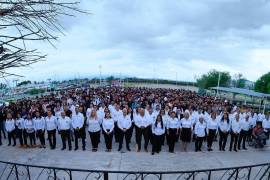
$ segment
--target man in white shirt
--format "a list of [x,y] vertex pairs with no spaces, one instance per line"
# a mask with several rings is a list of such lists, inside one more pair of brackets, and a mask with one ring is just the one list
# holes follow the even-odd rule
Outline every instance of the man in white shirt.
[[86,137],[84,126],[84,117],[82,113],[80,112],[79,111],[79,106],[77,105],[75,109],[75,114],[72,114],[72,126],[74,130],[75,140],[75,149],[74,149],[75,151],[78,150],[78,139],[81,138],[82,140],[82,148],[85,152],[85,135]]
[[195,134],[195,149],[196,153],[197,151],[201,151],[202,144],[204,139],[205,139],[206,131],[206,123],[204,121],[204,116],[202,115],[200,116],[199,117],[199,118],[198,122],[196,122],[194,134]]
[[115,105],[115,110],[113,110],[112,114],[111,112],[112,116],[112,117],[115,123],[114,134],[116,143],[117,142],[121,141],[120,140],[120,130],[117,123],[119,120],[120,119],[122,118],[123,114],[121,110],[120,109],[120,105],[116,104]]
[[[265,117],[265,118],[262,123],[262,127],[263,127],[267,137],[267,139],[269,139],[270,129],[270,112],[268,112],[268,113]],[[263,141],[264,145],[266,145],[266,140]]]
[[61,115],[58,120],[58,130],[60,131],[62,142],[62,149],[60,150],[65,150],[66,148],[66,141],[68,141],[69,150],[70,152],[72,148],[70,135],[71,123],[71,119],[67,116],[66,115],[64,111],[63,112],[62,110]]
[[131,126],[131,119],[129,115],[127,113],[127,109],[123,109],[123,113],[122,117],[118,120],[117,124],[120,131],[119,132],[119,146],[118,150],[119,152],[122,148],[123,140],[125,136],[126,143],[126,147],[128,151],[130,151],[129,142],[129,135],[130,131],[129,133]]

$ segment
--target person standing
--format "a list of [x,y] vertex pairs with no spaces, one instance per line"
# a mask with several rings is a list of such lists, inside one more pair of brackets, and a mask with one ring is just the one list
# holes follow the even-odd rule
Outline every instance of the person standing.
[[36,111],[35,114],[36,117],[33,120],[36,133],[37,136],[40,142],[40,146],[38,147],[42,148],[46,148],[45,143],[45,121],[44,117],[41,116],[39,111]]
[[215,136],[217,133],[218,126],[218,122],[216,117],[216,113],[213,111],[211,114],[210,118],[207,121],[207,143],[208,151],[213,151],[212,146]]
[[232,147],[233,147],[235,152],[237,152],[237,147],[239,136],[240,131],[241,133],[240,117],[238,113],[237,115],[236,113],[235,118],[234,117],[231,121],[231,136],[230,147],[230,151],[232,151]]
[[100,142],[101,125],[101,121],[102,120],[98,119],[97,113],[95,109],[92,109],[90,115],[89,114],[87,122],[88,128],[88,132],[90,136],[92,147],[92,152],[96,152],[98,149],[98,145]]
[[13,118],[12,119],[12,115],[11,113],[7,113],[7,117],[5,123],[5,128],[8,134],[8,142],[9,140],[8,146],[12,145],[11,144],[11,139],[13,139],[13,146],[16,146],[16,142],[15,129],[15,122]]
[[106,152],[111,152],[112,148],[113,133],[114,129],[114,121],[111,116],[109,112],[106,112],[105,116],[102,122],[102,127],[105,141],[106,147]]
[[45,126],[47,131],[49,143],[52,150],[56,148],[56,135],[57,123],[57,119],[56,117],[52,115],[52,111],[50,110],[48,110],[47,113],[47,117],[45,119]]
[[66,115],[64,111],[63,110],[60,114],[60,117],[58,119],[58,129],[60,132],[62,143],[62,149],[60,150],[65,150],[66,148],[66,141],[68,141],[69,152],[70,151],[72,150],[72,148],[70,134],[70,130],[72,125],[70,124],[72,123],[70,118],[67,116]]
[[75,151],[78,150],[78,139],[81,138],[82,140],[82,147],[83,151],[85,151],[85,147],[86,145],[85,140],[85,136],[84,121],[84,117],[82,113],[80,112],[79,111],[79,106],[77,105],[75,109],[75,113],[72,114],[72,126],[74,130],[75,140],[75,149],[74,149]]
[[171,113],[171,117],[168,119],[167,124],[167,131],[168,137],[167,139],[169,147],[169,151],[170,153],[174,153],[174,148],[177,137],[177,134],[179,134],[179,130],[181,126],[180,123],[179,119],[176,116],[176,114],[173,110]]
[[181,125],[181,135],[180,137],[182,141],[183,147],[183,151],[187,152],[187,148],[189,143],[191,142],[192,130],[193,126],[193,122],[190,117],[189,111],[187,109],[184,113],[184,119],[183,117],[180,121]]
[[[262,126],[264,130],[267,137],[267,139],[269,139],[270,129],[270,112],[268,112],[268,113],[265,117],[265,118],[262,123]],[[266,139],[263,141],[264,145],[266,145]]]
[[23,134],[24,124],[24,120],[21,116],[19,112],[17,115],[17,118],[15,123],[17,132],[16,131],[16,135],[18,138],[20,143],[20,147],[22,148],[24,144],[23,139]]
[[241,129],[238,142],[238,150],[242,149],[241,148],[241,142],[242,144],[242,148],[245,150],[247,150],[245,143],[246,143],[246,139],[248,135],[249,131],[251,127],[251,122],[249,116],[250,115],[247,115],[241,120],[240,125]]
[[199,121],[195,124],[195,128],[194,132],[195,136],[195,152],[200,151],[202,151],[201,148],[206,135],[206,123],[204,121],[204,116],[202,115],[199,116]]
[[152,126],[153,141],[152,146],[152,155],[154,155],[154,153],[159,153],[161,151],[162,141],[164,136],[163,136],[165,132],[165,125],[163,123],[162,116],[160,115],[158,115],[156,119],[156,120]]
[[[36,146],[36,142],[35,133],[34,123],[32,119],[32,117],[29,113],[27,116],[27,120],[26,118],[24,122],[24,127],[26,131],[27,137],[29,138],[30,142],[30,147],[32,147],[32,148]],[[26,146],[28,146],[27,144]]]
[[221,151],[225,151],[226,144],[227,142],[227,138],[230,130],[230,126],[229,117],[228,113],[225,112],[223,116],[219,122],[218,125],[220,139],[219,137],[219,150]]
[[149,141],[149,132],[148,128],[151,122],[147,117],[145,114],[145,110],[141,108],[139,112],[139,115],[136,116],[134,120],[136,128],[136,138],[137,152],[140,152],[141,148],[141,144],[142,136],[144,137],[145,145],[144,143],[144,148],[146,152],[148,151],[147,149]]
[[2,144],[2,132],[3,134],[5,139],[6,139],[5,128],[5,124],[4,126],[5,120],[5,116],[3,110],[4,109],[0,109],[0,147]]
[[122,117],[119,118],[121,119],[119,119],[117,124],[119,129],[119,146],[118,151],[121,151],[123,143],[123,139],[125,138],[126,142],[126,147],[128,151],[130,151],[129,142],[130,144],[129,136],[131,125],[132,125],[130,116],[127,113],[127,109],[123,109],[123,113]]

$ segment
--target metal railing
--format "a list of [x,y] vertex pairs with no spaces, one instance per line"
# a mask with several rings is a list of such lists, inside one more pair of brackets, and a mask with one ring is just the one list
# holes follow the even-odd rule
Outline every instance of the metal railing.
[[3,180],[46,180],[112,180],[116,179],[123,180],[168,180],[193,180],[197,179],[202,180],[206,179],[207,180],[213,179],[214,180],[236,179],[253,180],[259,180],[270,179],[270,163],[247,166],[224,168],[210,169],[186,171],[162,171],[158,172],[144,171],[116,171],[96,170],[76,169],[66,168],[52,167],[31,165],[9,162],[0,161],[0,179]]

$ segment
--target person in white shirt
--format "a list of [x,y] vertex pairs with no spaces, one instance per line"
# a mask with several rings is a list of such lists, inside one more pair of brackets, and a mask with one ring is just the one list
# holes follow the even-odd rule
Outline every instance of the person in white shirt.
[[207,143],[208,151],[212,151],[213,150],[212,147],[213,142],[216,134],[217,134],[218,125],[217,116],[216,118],[216,113],[213,111],[211,114],[211,115],[209,119],[207,119]]
[[11,113],[7,113],[7,117],[5,123],[5,128],[8,134],[8,142],[9,140],[8,146],[12,145],[11,144],[11,139],[13,139],[13,146],[16,146],[16,142],[15,127],[15,121],[12,117],[12,114]]
[[36,133],[37,136],[40,142],[40,148],[46,148],[45,143],[45,121],[44,116],[43,118],[40,114],[40,112],[36,111],[35,116],[36,116],[33,120]]
[[[265,117],[265,118],[262,123],[262,126],[264,130],[267,137],[267,139],[269,139],[270,129],[270,112],[268,112],[266,116]],[[266,138],[263,143],[264,143],[265,146],[266,144]]]
[[78,139],[81,138],[82,140],[82,148],[84,152],[85,150],[85,145],[86,147],[85,138],[84,119],[84,115],[80,112],[79,111],[79,106],[77,105],[75,109],[75,113],[73,114],[72,115],[72,126],[74,130],[75,140],[75,149],[74,149],[75,151],[78,150]]
[[123,114],[118,121],[117,124],[120,131],[119,132],[119,146],[118,151],[121,151],[123,143],[123,140],[125,136],[126,143],[126,147],[128,151],[130,151],[129,142],[130,144],[129,136],[131,125],[132,125],[130,116],[127,113],[127,109],[123,108],[125,109],[122,110]]
[[120,130],[118,126],[118,122],[120,118],[121,119],[123,115],[122,111],[120,109],[120,105],[116,104],[115,104],[113,109],[114,109],[111,113],[111,115],[113,119],[115,124],[114,133],[115,138],[115,142],[119,143],[120,139]]
[[180,121],[181,125],[181,134],[180,138],[182,142],[183,147],[183,151],[187,152],[187,147],[190,142],[191,142],[191,138],[192,134],[193,123],[192,121],[188,110],[187,109],[184,113],[184,119],[183,117]]
[[247,149],[245,145],[247,136],[248,136],[249,131],[251,127],[251,123],[249,115],[247,115],[240,120],[241,121],[240,124],[241,129],[238,142],[238,150],[242,149],[240,147],[242,142],[242,147],[244,150],[248,150]]
[[105,115],[105,116],[102,122],[102,127],[105,141],[106,147],[106,152],[111,152],[112,148],[112,143],[114,127],[114,121],[111,116],[109,111],[107,108]]
[[240,131],[241,131],[240,121],[240,117],[239,114],[236,114],[234,119],[232,116],[231,125],[231,134],[230,149],[229,147],[230,151],[232,151],[232,147],[234,147],[234,151],[237,152],[237,145]]
[[100,142],[101,123],[102,120],[98,118],[97,113],[95,109],[92,109],[92,110],[88,118],[87,117],[88,132],[90,136],[92,147],[92,152],[96,152],[98,149],[98,145]]
[[176,113],[173,111],[171,111],[170,114],[170,118],[168,119],[167,126],[167,132],[168,136],[167,139],[169,147],[169,151],[170,153],[174,153],[174,149],[175,143],[177,139],[177,135],[179,134],[179,130],[181,126],[180,123],[179,119],[176,117]]
[[24,120],[21,116],[19,112],[17,115],[16,123],[15,121],[15,123],[17,131],[17,132],[16,134],[19,139],[20,145],[20,147],[23,147],[24,144],[23,139],[23,134],[24,124]]
[[62,110],[61,115],[58,119],[58,129],[60,132],[62,143],[62,149],[60,150],[65,150],[66,148],[66,141],[68,141],[69,152],[70,151],[72,150],[71,139],[70,133],[71,125],[71,119],[67,116],[66,115],[64,111],[63,112]]
[[200,151],[202,151],[201,148],[206,135],[206,123],[204,121],[204,117],[205,116],[201,115],[200,114],[198,122],[195,124],[195,128],[194,132],[195,136],[195,152]]
[[[36,142],[35,131],[34,124],[31,114],[28,114],[27,117],[24,122],[24,127],[26,131],[27,137],[29,138],[30,142],[30,147],[34,147],[36,146]],[[27,143],[26,141],[26,146],[28,147]]]
[[45,129],[47,130],[48,138],[50,146],[51,149],[55,149],[56,147],[56,135],[57,123],[57,119],[56,117],[52,115],[52,111],[50,110],[48,110],[47,113],[47,117],[45,119]]
[[219,139],[219,150],[221,151],[225,151],[225,149],[227,141],[228,135],[230,130],[230,126],[229,115],[226,111],[223,115],[223,116],[220,120],[218,124],[219,134],[220,138]]
[[165,136],[163,136],[165,133],[165,125],[163,123],[162,117],[161,115],[157,115],[156,121],[152,124],[153,143],[152,144],[152,155],[154,155],[154,153],[159,153],[161,151],[162,139]]
[[145,110],[141,108],[139,111],[139,115],[134,119],[136,130],[136,138],[137,152],[140,152],[141,148],[141,144],[142,136],[144,137],[144,142],[145,140],[144,147],[144,148],[146,152],[148,151],[147,149],[149,141],[149,129],[151,122],[149,118],[145,114]]

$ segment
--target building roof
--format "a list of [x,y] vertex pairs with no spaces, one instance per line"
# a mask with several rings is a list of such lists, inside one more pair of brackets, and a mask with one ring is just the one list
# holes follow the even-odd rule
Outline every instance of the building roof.
[[242,94],[250,96],[263,98],[264,97],[270,97],[270,94],[267,94],[256,92],[252,90],[240,88],[236,88],[232,87],[231,88],[227,87],[212,87],[209,89],[217,90],[225,92],[228,92],[236,94]]

